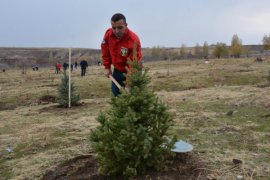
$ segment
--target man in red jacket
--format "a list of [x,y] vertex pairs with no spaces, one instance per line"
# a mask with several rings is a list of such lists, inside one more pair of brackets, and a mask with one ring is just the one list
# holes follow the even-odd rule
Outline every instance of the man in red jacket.
[[[127,27],[126,19],[124,15],[119,13],[117,13],[112,16],[111,21],[111,25],[112,27],[107,30],[105,34],[101,45],[102,53],[102,59],[105,70],[104,72],[106,76],[112,75],[121,86],[125,87],[125,83],[126,77],[125,79],[124,73],[126,73],[126,70],[128,58],[133,60],[133,47],[135,42],[137,45],[137,60],[140,61],[142,57],[140,40],[139,40],[138,36]],[[115,96],[120,94],[118,87],[112,82],[112,91]],[[111,65],[115,66],[112,74]]]

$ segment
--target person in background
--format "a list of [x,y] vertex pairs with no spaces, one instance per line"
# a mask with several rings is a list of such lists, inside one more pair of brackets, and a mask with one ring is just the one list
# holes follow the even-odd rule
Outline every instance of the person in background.
[[102,64],[100,60],[98,60],[98,66],[101,66]]
[[62,67],[61,63],[57,62],[56,67],[56,74],[59,74],[61,71],[61,65]]
[[81,76],[85,76],[86,72],[86,68],[88,67],[88,64],[86,60],[82,60],[80,63],[81,69]]
[[73,70],[73,64],[71,64],[71,73]]
[[63,70],[66,71],[69,65],[68,63],[64,62],[63,65]]
[[[140,61],[142,57],[140,40],[137,35],[128,28],[127,25],[126,19],[124,15],[120,13],[115,13],[111,18],[111,27],[105,33],[103,40],[101,44],[102,56],[102,61],[105,68],[104,74],[108,77],[112,75],[121,86],[125,87],[125,83],[126,79],[123,73],[127,73],[126,68],[128,66],[127,62],[129,57],[129,59],[133,60],[133,51],[134,43],[138,44],[136,49],[137,55],[137,60]],[[120,95],[120,91],[116,85],[112,82],[111,89],[112,87],[112,93],[116,96]],[[112,73],[111,66],[111,65],[115,66]]]

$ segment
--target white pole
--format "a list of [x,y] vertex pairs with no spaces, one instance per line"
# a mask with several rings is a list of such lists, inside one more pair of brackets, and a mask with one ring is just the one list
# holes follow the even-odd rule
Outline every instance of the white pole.
[[69,48],[69,109],[71,106],[71,48]]

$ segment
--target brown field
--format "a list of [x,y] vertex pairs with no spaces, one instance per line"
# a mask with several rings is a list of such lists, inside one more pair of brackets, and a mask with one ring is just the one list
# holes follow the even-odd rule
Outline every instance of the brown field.
[[[260,62],[256,62],[252,59],[221,59],[211,60],[208,65],[201,60],[164,61],[145,63],[145,66],[150,68],[149,75],[151,79],[149,86],[168,107],[174,118],[175,124],[172,130],[179,138],[193,144],[194,150],[190,156],[198,158],[196,163],[202,164],[201,170],[207,170],[209,179],[236,179],[236,175],[242,175],[246,179],[270,179],[270,84],[268,80],[270,67],[270,58]],[[91,66],[85,77],[81,77],[79,69],[72,72],[72,79],[81,97],[81,105],[65,109],[57,107],[56,103],[52,102],[57,95],[57,89],[62,75],[54,74],[54,69],[40,69],[40,71],[33,71],[29,68],[24,75],[21,69],[9,70],[0,74],[0,179],[40,179],[48,169],[52,169],[61,163],[77,156],[91,154],[91,145],[88,140],[91,129],[97,126],[95,118],[99,112],[109,106],[110,96],[110,80],[102,75],[102,69],[96,66]],[[236,165],[233,159],[241,160],[240,164]],[[12,151],[8,152],[9,147]]]

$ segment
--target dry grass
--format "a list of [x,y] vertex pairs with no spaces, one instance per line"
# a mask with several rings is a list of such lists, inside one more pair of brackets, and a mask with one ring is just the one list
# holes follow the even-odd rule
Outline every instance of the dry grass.
[[[194,145],[194,151],[208,167],[201,167],[209,172],[209,178],[226,179],[235,179],[237,175],[242,175],[247,179],[269,179],[270,169],[270,104],[270,97],[267,79],[270,63],[269,59],[261,63],[256,62],[252,59],[224,59],[212,61],[208,64],[204,64],[202,60],[182,61],[167,61],[147,63],[144,65],[150,68],[149,74],[152,78],[150,86],[167,105],[174,116],[175,124],[173,131],[180,138]],[[0,176],[4,179],[39,179],[45,171],[68,159],[77,155],[88,154],[91,150],[88,138],[91,129],[96,127],[97,123],[95,119],[99,111],[107,107],[110,95],[110,80],[102,76],[102,70],[97,67],[91,67],[87,76],[81,78],[78,70],[73,73],[73,80],[81,95],[83,105],[66,109],[59,108],[53,103],[45,104],[39,100],[45,95],[57,96],[57,87],[60,81],[61,75],[54,74],[54,70],[42,69],[39,72],[28,70],[26,74],[21,74],[20,70],[12,70],[0,74],[0,167]],[[241,160],[242,164],[236,165],[232,162],[233,158]],[[6,152],[6,147],[12,147],[13,153]]]

